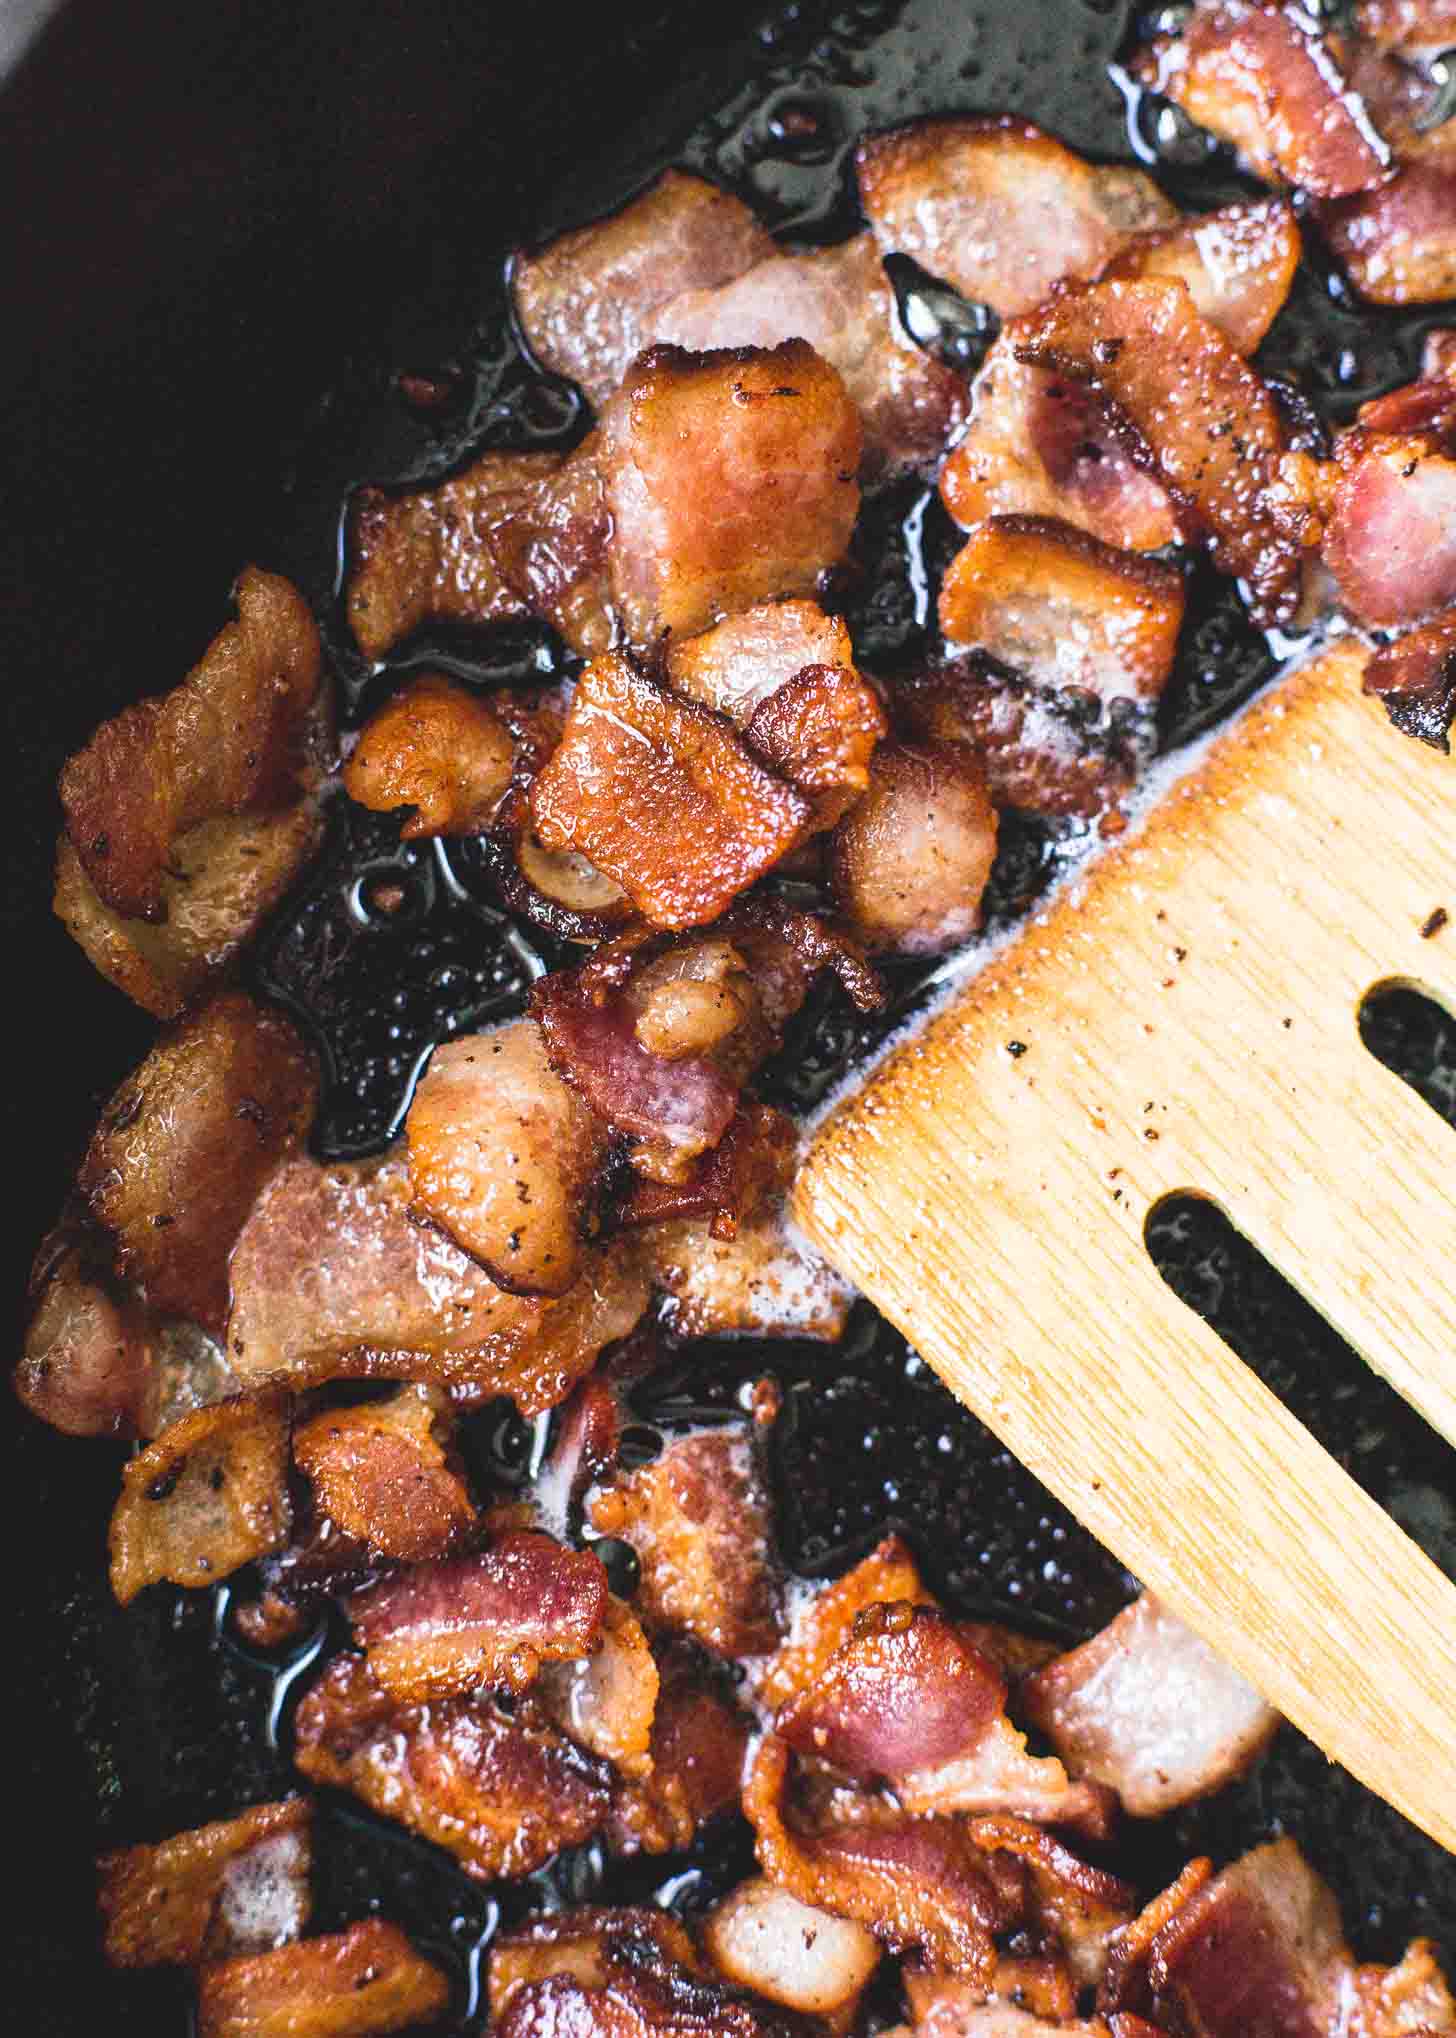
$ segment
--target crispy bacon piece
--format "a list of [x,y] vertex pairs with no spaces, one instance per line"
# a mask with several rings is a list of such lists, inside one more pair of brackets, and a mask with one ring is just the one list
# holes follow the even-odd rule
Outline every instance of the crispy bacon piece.
[[606,1817],[611,1792],[607,1768],[522,1711],[509,1719],[485,1696],[400,1706],[383,1691],[362,1656],[338,1655],[301,1701],[296,1722],[296,1764],[312,1781],[350,1791],[373,1809],[415,1830],[453,1854],[468,1875],[482,1881],[529,1874],[562,1848],[583,1842]]
[[534,491],[511,498],[489,524],[486,538],[504,583],[523,600],[528,610],[552,625],[572,649],[585,656],[599,655],[615,642],[618,630],[609,584],[607,549],[612,530],[603,470],[601,434],[595,432],[540,481]]
[[1072,527],[1044,518],[996,517],[978,526],[945,574],[939,601],[940,628],[950,644],[982,650],[1039,686],[1090,693],[1104,702],[1124,698],[1156,700],[1171,671],[1184,608],[1183,576],[1172,566],[1112,548]]
[[654,1283],[665,1295],[664,1320],[680,1338],[740,1335],[799,1337],[834,1342],[843,1334],[855,1292],[828,1264],[788,1235],[781,1196],[735,1227],[731,1239],[716,1235],[712,1218],[687,1218],[659,1224],[645,1238]]
[[841,618],[828,616],[814,601],[786,600],[755,605],[694,637],[672,640],[666,647],[666,672],[674,689],[728,716],[740,728],[748,728],[758,708],[807,666],[853,668],[853,651],[849,631]]
[[311,1910],[312,1805],[295,1795],[174,1836],[155,1845],[140,1845],[102,1855],[97,1863],[105,1957],[112,1967],[133,1968],[164,1964],[184,1966],[270,1950],[299,1937]]
[[1086,383],[1018,358],[1015,327],[994,342],[972,387],[972,414],[967,432],[945,462],[940,481],[941,495],[952,518],[965,529],[992,515],[1021,514],[1055,517],[1119,548],[1147,552],[1173,543],[1179,535],[1176,513],[1164,486],[1139,467],[1123,441],[1123,430]]
[[796,1122],[774,1108],[750,1099],[740,1106],[721,1141],[698,1161],[681,1183],[665,1183],[637,1176],[616,1220],[624,1226],[650,1226],[681,1218],[707,1219],[710,1237],[723,1241],[735,1239],[740,1228],[781,1195],[792,1174],[800,1146]]
[[536,253],[516,256],[513,278],[515,309],[528,345],[542,366],[576,383],[599,409],[624,379],[634,358],[657,334],[652,314],[683,293],[720,287],[778,252],[772,237],[743,202],[696,177],[669,168],[635,200],[605,220],[561,236]]
[[1025,1681],[1021,1696],[1031,1721],[1045,1732],[1074,1775],[1112,1786],[1129,1812],[1152,1818],[1219,1788],[1244,1771],[1274,1736],[1279,1717],[1257,1692],[1178,1619],[1145,1593],[1089,1642],[1059,1658]]
[[94,1217],[116,1237],[118,1273],[139,1285],[154,1312],[191,1319],[219,1334],[228,1314],[227,1254],[266,1179],[307,1134],[318,1088],[315,1060],[290,1022],[237,991],[216,997],[203,1012],[163,1038],[108,1102],[77,1177]]
[[756,1693],[763,1706],[774,1712],[810,1688],[838,1649],[849,1639],[858,1614],[879,1603],[901,1602],[934,1606],[934,1599],[925,1587],[909,1547],[899,1534],[891,1534],[841,1578],[822,1587],[810,1601],[796,1608],[788,1636],[761,1670]]
[[937,955],[967,939],[981,923],[981,897],[996,854],[997,820],[978,753],[961,743],[897,744],[881,744],[870,767],[870,789],[839,823],[830,839],[830,870],[836,898],[851,927],[872,954]]
[[862,435],[859,416],[837,372],[800,339],[769,350],[735,349],[693,356],[673,347],[654,347],[640,357],[605,415],[603,467],[612,522],[609,559],[614,600],[629,641],[647,648],[666,636],[693,634],[723,616],[776,596],[812,594],[822,573],[843,558],[857,516]]
[[624,890],[575,851],[554,851],[544,848],[533,830],[528,783],[518,779],[504,796],[491,827],[479,840],[504,906],[563,939],[591,945],[609,939],[631,922],[634,913]]
[[664,1853],[688,1848],[701,1825],[737,1805],[751,1730],[747,1717],[704,1679],[702,1663],[687,1645],[659,1645],[659,1692],[652,1722],[648,1768],[639,1776],[626,1775],[615,1791],[606,1837],[613,1854]]
[[1124,1933],[1133,1921],[1135,1894],[1126,1882],[1081,1860],[1056,1836],[1025,1817],[1000,1815],[973,1819],[969,1829],[974,1840],[988,1855],[1007,1854],[1025,1864],[1031,1884],[1031,1907],[1035,1923],[1060,1946],[1071,1979],[1081,1989],[1101,1982],[1115,1935]]
[[1427,434],[1367,434],[1359,427],[1340,448],[1342,470],[1332,496],[1322,552],[1344,606],[1361,622],[1382,626],[1414,623],[1456,601],[1456,464],[1439,439]]
[[293,1459],[311,1483],[318,1511],[345,1533],[384,1556],[409,1563],[446,1556],[474,1530],[479,1515],[452,1446],[447,1402],[438,1389],[406,1385],[383,1399],[325,1411],[295,1429]]
[[871,480],[936,461],[964,415],[964,383],[954,371],[917,347],[905,334],[874,236],[865,233],[837,246],[793,254],[778,252],[727,284],[689,291],[667,302],[651,316],[651,339],[695,351],[748,347],[771,348],[792,337],[804,340],[838,372],[860,413],[864,434],[864,473]]
[[856,157],[861,203],[883,253],[907,255],[968,298],[987,304],[1003,318],[1030,311],[1063,279],[1094,277],[1133,234],[1176,221],[1175,210],[1143,172],[1120,166],[1092,166],[1032,124],[1008,118],[931,120],[871,137],[859,145]]
[[1180,106],[1190,118],[1239,150],[1255,174],[1271,182],[1292,185],[1318,198],[1338,198],[1381,183],[1390,168],[1391,152],[1340,73],[1334,51],[1306,16],[1264,0],[1201,0],[1181,33],[1156,39],[1138,62],[1138,76]]
[[[1076,1994],[1064,1963],[1057,1955],[1045,1952],[1034,1955],[999,1954],[991,1993],[977,1984],[907,1964],[900,1976],[913,2031],[921,2038],[960,2038],[960,2033],[989,2031],[993,2038],[1038,2038],[1038,2034],[1070,2026],[1078,2038],[1101,2037],[1104,2027],[1075,2021]],[[909,2031],[901,2027],[902,2038],[909,2038]]]
[[1393,725],[1444,752],[1449,752],[1449,730],[1456,713],[1456,610],[1450,610],[1377,651],[1364,667],[1363,690],[1381,700]]
[[197,2038],[371,2038],[428,2022],[445,2010],[451,1993],[444,1973],[415,1951],[397,1927],[377,1917],[354,1924],[341,1933],[306,1941],[267,1953],[206,1966],[198,1977]]
[[604,1932],[600,1957],[604,1971],[601,1986],[589,1986],[571,1973],[559,1974],[517,1990],[500,2022],[492,2027],[503,2038],[806,2038],[810,2027],[794,2014],[700,1977],[701,1964],[680,1965],[659,1931],[640,1932],[630,1928]]
[[110,1577],[114,1595],[124,1606],[147,1585],[164,1580],[194,1589],[214,1584],[285,1542],[292,1517],[287,1481],[289,1418],[281,1397],[234,1399],[201,1409],[174,1423],[124,1467],[121,1492],[110,1525]]
[[803,1903],[786,1890],[762,1877],[743,1882],[708,1915],[702,1931],[707,1954],[726,1980],[787,2007],[811,2015],[850,2015],[882,1956],[879,1944],[864,1926]]
[[382,813],[405,807],[415,810],[400,830],[402,839],[477,833],[489,824],[511,779],[515,752],[509,734],[487,704],[463,686],[442,675],[426,674],[410,682],[368,721],[342,775],[345,791],[360,805]]
[[1319,226],[1362,297],[1373,303],[1394,306],[1437,303],[1456,294],[1456,162],[1439,158],[1407,164],[1391,181],[1374,190],[1318,208]]
[[63,1228],[43,1242],[32,1271],[30,1289],[33,1307],[14,1384],[19,1399],[35,1416],[69,1435],[133,1437],[147,1433],[156,1373],[156,1351],[149,1314],[132,1289],[116,1280],[110,1243],[88,1229]]
[[746,731],[749,745],[795,786],[815,796],[815,823],[821,827],[832,826],[868,786],[870,761],[888,728],[879,693],[853,670],[836,664],[807,666],[759,705]]
[[1428,1940],[1413,1940],[1397,1967],[1362,1966],[1356,1970],[1355,1984],[1360,2000],[1360,2020],[1372,2038],[1416,2038],[1417,2033],[1429,2033],[1434,2038],[1456,2031],[1456,2005]]
[[775,1646],[779,1635],[777,1591],[770,1563],[771,1507],[747,1438],[737,1429],[719,1429],[670,1442],[657,1459],[631,1472],[619,1472],[589,1499],[588,1513],[597,1532],[626,1540],[636,1550],[642,1569],[636,1601],[647,1621],[689,1635],[714,1652],[727,1656],[762,1654]]
[[1303,529],[1292,505],[1279,499],[1280,459],[1285,450],[1285,433],[1271,395],[1218,329],[1199,316],[1187,291],[1170,281],[1109,282],[1064,293],[1016,330],[1017,355],[1077,377],[1117,408],[1136,437],[1135,454],[1149,463],[1169,493],[1203,529],[1219,568],[1248,582],[1256,615],[1273,621],[1290,614],[1298,592]]
[[1383,50],[1408,54],[1426,51],[1439,51],[1456,45],[1456,0],[1359,0],[1356,15],[1360,36]]
[[540,1915],[492,1940],[489,1958],[489,1997],[491,2026],[497,2025],[520,1990],[555,1976],[569,1977],[586,1989],[601,1989],[622,1964],[621,1948],[624,1937],[650,1940],[665,1957],[690,1972],[701,1971],[695,1946],[682,1925],[663,1910],[631,1907],[601,1908],[584,1906],[553,1915]]
[[653,1767],[652,1748],[653,1727],[661,1681],[659,1671],[643,1629],[635,1614],[621,1599],[607,1595],[598,1646],[593,1654],[543,1663],[534,1693],[554,1724],[585,1750],[610,1762],[621,1776],[634,1778],[649,1775]]
[[1301,253],[1301,234],[1291,206],[1283,199],[1242,202],[1136,237],[1107,265],[1100,280],[1163,278],[1183,281],[1200,315],[1219,329],[1242,356],[1252,355],[1288,298]]

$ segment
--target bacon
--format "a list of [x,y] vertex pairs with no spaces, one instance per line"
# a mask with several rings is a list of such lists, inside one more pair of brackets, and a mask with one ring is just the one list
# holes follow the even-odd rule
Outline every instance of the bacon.
[[559,237],[535,254],[517,254],[513,274],[514,307],[528,345],[543,367],[577,383],[598,409],[623,381],[635,356],[657,335],[652,314],[684,292],[720,287],[778,252],[772,238],[743,203],[701,179],[670,168],[636,199],[607,219]]
[[170,1425],[157,1440],[127,1462],[110,1527],[110,1579],[117,1601],[126,1605],[146,1586],[163,1580],[197,1589],[216,1584],[247,1563],[284,1544],[292,1518],[287,1484],[289,1419],[281,1399],[267,1396],[257,1399],[234,1399],[201,1409]]
[[939,600],[940,627],[949,644],[982,650],[1039,686],[1088,693],[1103,701],[1158,698],[1171,671],[1184,609],[1183,578],[1175,567],[1117,550],[1073,528],[1043,518],[997,517],[978,526],[946,572]]
[[501,2038],[799,2038],[811,2028],[791,2013],[697,1978],[697,1966],[688,1971],[663,1954],[658,1935],[626,1935],[611,1935],[608,1971],[601,1987],[587,1987],[570,1975],[557,1975],[519,1990],[495,2030]]
[[791,783],[815,797],[815,822],[821,827],[832,826],[870,784],[869,768],[877,745],[888,732],[879,693],[854,671],[839,665],[809,665],[761,703],[747,729],[748,744]]
[[841,618],[828,616],[814,601],[786,600],[755,605],[694,637],[673,640],[666,646],[666,673],[674,689],[727,716],[741,729],[748,728],[757,709],[807,666],[853,668],[853,651],[849,631]]
[[1356,1969],[1355,1984],[1360,2000],[1360,2023],[1370,2038],[1415,2038],[1419,2032],[1439,2038],[1456,2031],[1456,2006],[1428,1940],[1416,1940],[1410,1945],[1400,1964],[1394,1967],[1367,1966]]
[[623,1601],[610,1594],[606,1600],[599,1643],[594,1654],[543,1663],[534,1693],[551,1720],[579,1746],[609,1762],[621,1776],[639,1779],[653,1770],[653,1730],[661,1679],[640,1621]]
[[1273,621],[1290,613],[1298,592],[1302,532],[1291,507],[1278,494],[1285,435],[1273,398],[1220,332],[1197,314],[1188,292],[1172,282],[1111,282],[1065,293],[1016,330],[1017,354],[1082,379],[1124,416],[1136,441],[1134,449],[1207,536],[1217,566],[1249,583],[1255,616]]
[[1252,355],[1288,298],[1302,250],[1299,227],[1288,201],[1270,199],[1240,203],[1135,237],[1103,270],[1101,280],[1161,278],[1183,281],[1199,314],[1219,329],[1242,356]]
[[554,1915],[537,1915],[513,1930],[500,1934],[491,1942],[488,1985],[491,2025],[497,2025],[519,1990],[554,1976],[568,1976],[586,1989],[601,1989],[622,1967],[622,1939],[650,1940],[664,1957],[693,1973],[701,1965],[691,1939],[677,1920],[659,1909],[627,1907],[600,1908],[582,1906]]
[[415,1951],[397,1927],[373,1917],[337,1933],[258,1955],[226,1961],[204,1968],[198,1978],[197,2038],[371,2038],[429,2022],[446,2009],[451,1991],[442,1971]]
[[1113,1787],[1129,1813],[1153,1818],[1219,1788],[1243,1772],[1272,1739],[1279,1718],[1254,1689],[1178,1619],[1145,1593],[1089,1642],[1052,1662],[1022,1685],[1022,1699],[1029,1717],[1048,1737],[1073,1774]]
[[589,1499],[588,1515],[597,1532],[627,1541],[637,1553],[642,1571],[636,1601],[648,1623],[690,1635],[717,1655],[734,1656],[762,1654],[775,1646],[779,1633],[778,1593],[770,1564],[771,1508],[747,1438],[736,1429],[720,1429],[670,1442],[657,1459],[629,1473],[619,1472]]
[[799,1136],[795,1121],[773,1108],[751,1100],[740,1106],[719,1144],[698,1160],[682,1183],[664,1183],[637,1177],[616,1221],[623,1226],[650,1226],[681,1218],[707,1219],[710,1237],[723,1241],[734,1240],[742,1224],[754,1217],[786,1188],[798,1156]]
[[1143,172],[1119,166],[1092,166],[1033,125],[1011,118],[932,120],[871,137],[859,145],[856,156],[861,203],[883,253],[908,256],[969,299],[987,304],[1002,318],[1030,311],[1063,279],[1094,277],[1134,233],[1175,222],[1175,210]]
[[1391,154],[1340,73],[1333,50],[1305,16],[1259,0],[1201,0],[1181,34],[1155,39],[1136,67],[1142,80],[1180,105],[1190,118],[1236,148],[1255,174],[1271,182],[1293,185],[1317,198],[1338,198],[1381,183],[1390,168]]
[[683,1219],[659,1224],[645,1238],[654,1284],[665,1293],[664,1320],[678,1337],[781,1336],[836,1341],[844,1332],[855,1291],[825,1262],[787,1233],[781,1196],[735,1226],[730,1239],[716,1234],[712,1218]]
[[382,1690],[363,1658],[347,1654],[336,1657],[300,1703],[295,1726],[295,1762],[311,1781],[349,1791],[373,1809],[433,1841],[455,1857],[467,1874],[480,1882],[529,1874],[561,1849],[585,1841],[606,1817],[611,1792],[606,1767],[521,1710],[509,1719],[486,1697],[447,1699],[424,1705],[399,1705]]
[[998,825],[979,755],[963,743],[881,744],[870,767],[870,789],[839,823],[830,839],[830,869],[835,896],[853,931],[872,953],[933,956],[966,940],[981,924],[981,899],[995,856]]
[[1078,1988],[1090,1988],[1102,1982],[1112,1944],[1132,1924],[1135,1895],[1130,1885],[1080,1859],[1058,1837],[1024,1817],[1002,1815],[972,1819],[969,1829],[974,1842],[989,1855],[1005,1854],[1025,1864],[1030,1881],[1033,1922],[1059,1946],[1070,1978]]
[[705,1949],[720,1973],[730,1982],[804,2014],[849,2016],[880,1961],[880,1945],[864,1926],[803,1903],[787,1891],[762,1877],[743,1882],[708,1915],[703,1927]]
[[426,674],[410,682],[368,721],[342,775],[345,792],[357,803],[376,812],[414,809],[400,830],[401,839],[478,833],[489,825],[511,780],[515,750],[507,731],[485,702],[444,675]]
[[1414,623],[1456,601],[1456,462],[1428,435],[1353,435],[1334,492],[1324,538],[1323,557],[1335,580],[1341,602],[1360,622],[1382,626]]
[[660,1686],[652,1723],[647,1773],[625,1777],[615,1792],[606,1837],[613,1853],[627,1856],[679,1851],[691,1845],[700,1826],[737,1805],[751,1728],[745,1715],[704,1681],[702,1663],[687,1649],[660,1646]]
[[893,290],[884,273],[874,236],[865,233],[837,246],[793,254],[777,253],[723,286],[689,291],[667,302],[651,316],[651,339],[696,351],[748,347],[771,348],[794,336],[806,342],[839,373],[859,412],[864,432],[863,470],[870,481],[936,461],[964,415],[964,384],[954,371],[919,349],[903,331]]
[[1360,36],[1383,50],[1407,54],[1442,50],[1456,45],[1456,0],[1358,0],[1357,19]]
[[1368,193],[1318,208],[1319,226],[1361,296],[1371,303],[1394,306],[1437,303],[1456,294],[1456,162],[1438,159],[1407,164],[1391,181]]
[[1449,729],[1456,716],[1456,610],[1450,610],[1377,651],[1365,666],[1362,689],[1381,700],[1393,725],[1444,752],[1449,752]]
[[600,1638],[607,1605],[606,1575],[599,1559],[591,1552],[572,1550],[535,1531],[508,1531],[482,1552],[418,1564],[353,1596],[348,1615],[376,1680],[393,1699],[413,1704],[460,1696],[485,1687],[521,1692],[531,1685],[543,1663],[588,1656]]
[[102,1855],[98,1862],[98,1900],[104,1926],[104,1956],[113,1968],[184,1965],[270,1950],[300,1936],[311,1910],[312,1805],[295,1795],[174,1836],[158,1844],[136,1846]]
[[18,1398],[35,1416],[69,1435],[127,1438],[147,1434],[158,1365],[152,1324],[140,1297],[116,1279],[110,1242],[89,1229],[63,1228],[42,1243],[31,1276],[30,1292],[33,1306],[14,1383]]
[[321,1412],[294,1431],[293,1460],[310,1481],[319,1511],[345,1533],[386,1557],[412,1563],[447,1555],[472,1533],[479,1517],[470,1490],[452,1450],[446,1403],[439,1390],[406,1385],[383,1399]]
[[822,573],[843,559],[857,515],[862,437],[859,416],[837,372],[801,340],[790,340],[772,350],[736,349],[693,356],[673,347],[654,347],[640,357],[605,415],[603,469],[612,521],[609,559],[613,597],[629,642],[648,648],[665,636],[691,635],[732,612],[777,596],[812,594]]
[[1017,357],[1015,328],[997,337],[972,387],[972,413],[967,433],[947,459],[940,480],[941,495],[952,518],[966,529],[993,515],[1022,514],[1056,517],[1115,547],[1140,551],[1156,550],[1175,542],[1180,532],[1167,491],[1137,464],[1123,443],[1120,426],[1096,394],[1082,382]]
[[838,1649],[849,1639],[858,1614],[880,1603],[901,1602],[934,1606],[935,1601],[924,1585],[910,1549],[901,1536],[892,1533],[841,1578],[825,1586],[795,1611],[789,1634],[762,1669],[756,1689],[760,1703],[774,1711],[806,1692],[816,1681]]
[[566,941],[594,944],[611,938],[634,918],[630,903],[623,889],[575,851],[551,851],[542,846],[533,830],[528,785],[518,780],[503,797],[490,830],[477,838],[503,905]]

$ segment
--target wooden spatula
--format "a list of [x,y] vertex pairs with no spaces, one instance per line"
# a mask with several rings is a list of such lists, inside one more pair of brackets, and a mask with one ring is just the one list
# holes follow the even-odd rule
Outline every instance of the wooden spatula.
[[1207,1195],[1435,1428],[1456,1443],[1456,1133],[1361,1045],[1356,1013],[1374,986],[1410,983],[1456,1009],[1456,765],[1396,732],[1360,689],[1362,653],[1345,646],[1304,669],[1258,703],[1146,820],[1049,908],[824,1128],[800,1173],[798,1222],[1015,1454],[1122,1560],[1319,1745],[1449,1848],[1456,1849],[1456,1589],[1159,1276],[1143,1244],[1147,1213],[1174,1191]]

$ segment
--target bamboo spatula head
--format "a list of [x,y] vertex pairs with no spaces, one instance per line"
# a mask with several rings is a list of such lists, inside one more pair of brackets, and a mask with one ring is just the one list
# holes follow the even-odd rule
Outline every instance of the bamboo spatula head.
[[[1361,1044],[1357,1012],[1372,988],[1410,983],[1456,1009],[1456,774],[1449,760],[1397,733],[1360,689],[1363,654],[1348,645],[1306,667],[1256,704],[1132,834],[1068,889],[824,1127],[799,1176],[794,1200],[800,1225],[1016,1455],[1134,1572],[1322,1748],[1452,1850],[1456,1843],[1456,1589],[1160,1277],[1144,1245],[1149,1211],[1178,1191],[1207,1196],[1437,1430],[1456,1443],[1456,1205],[1449,1193],[1456,1143],[1449,1127]],[[1454,914],[1449,931],[1428,931],[1441,906]]]

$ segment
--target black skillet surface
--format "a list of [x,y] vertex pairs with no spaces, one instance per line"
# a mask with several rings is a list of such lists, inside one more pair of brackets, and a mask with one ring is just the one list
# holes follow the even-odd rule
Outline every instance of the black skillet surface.
[[[12,311],[0,334],[5,472],[3,652],[15,821],[1,909],[18,978],[10,999],[15,1077],[3,1099],[15,1176],[12,1290],[61,1195],[100,1099],[146,1047],[152,1027],[91,974],[46,910],[55,770],[95,722],[127,699],[174,684],[217,626],[229,577],[250,556],[295,574],[320,604],[346,696],[366,706],[372,689],[331,622],[340,506],[350,483],[436,474],[482,444],[566,442],[584,426],[569,392],[529,375],[504,326],[500,255],[509,241],[602,211],[671,159],[739,188],[774,226],[812,240],[852,230],[845,146],[864,130],[928,110],[1022,111],[1100,157],[1161,141],[1158,173],[1185,203],[1213,202],[1238,184],[1224,160],[1148,106],[1129,112],[1105,68],[1127,31],[1121,0],[912,0],[780,9],[620,7],[574,25],[476,6],[230,4],[186,12],[76,0],[0,100],[0,156],[15,203],[0,226]],[[162,1835],[285,1789],[288,1701],[329,1636],[283,1667],[250,1660],[227,1639],[226,1600],[153,1591],[124,1617],[108,1604],[101,1557],[117,1452],[56,1437],[18,1415],[8,1426],[17,1679],[10,1769],[12,1999],[38,2033],[183,2033],[186,1990],[170,1978],[108,1978],[94,1953],[90,1858],[97,1846]],[[785,1560],[806,1576],[839,1569],[891,1524],[905,1529],[950,1600],[1077,1637],[1111,1615],[1132,1583],[864,1309],[843,1347],[689,1348],[641,1400],[641,1423],[664,1430],[729,1407],[746,1372],[775,1369],[786,1397],[771,1447]],[[551,954],[499,919],[465,852],[402,851],[388,823],[340,819],[329,861],[263,944],[261,980],[314,1024],[333,1071],[319,1137],[332,1152],[363,1151],[387,1137],[420,1054],[443,1033],[505,1008]],[[1456,1566],[1454,1459],[1214,1216],[1191,1205],[1161,1214],[1149,1242],[1171,1280],[1449,1570]],[[1227,1852],[1291,1829],[1338,1888],[1359,1951],[1388,1958],[1417,1930],[1456,1950],[1456,1867],[1288,1730],[1252,1779],[1137,1847],[1150,1883],[1198,1847]],[[499,1914],[594,1891],[700,1904],[747,1863],[740,1833],[719,1835],[696,1856],[609,1876],[589,1848],[523,1889],[479,1891],[431,1848],[332,1799],[324,1806],[319,1928],[379,1907],[449,1958],[459,1983],[455,2028],[473,2030],[477,1954]],[[1298,378],[1328,423],[1413,371],[1423,320],[1355,313],[1314,258],[1264,352],[1265,369]],[[910,488],[878,505],[854,609],[856,640],[885,671],[916,655],[925,605],[914,589],[946,556],[939,513]],[[1260,683],[1272,658],[1229,600],[1202,592],[1159,735],[1174,746]],[[1368,1015],[1367,1041],[1454,1119],[1456,1040],[1431,1008],[1396,997]],[[867,1044],[866,1029],[829,1000],[808,1012],[770,1081],[784,1102],[810,1104]],[[531,634],[424,647],[478,682],[553,668],[551,643]],[[996,882],[1005,913],[1044,883],[1065,850],[1028,825],[1013,831]],[[341,893],[363,864],[404,876],[409,903],[387,928],[346,919]],[[478,1424],[473,1446],[500,1480],[518,1475],[531,1441],[505,1411]],[[391,387],[398,368],[453,372],[458,394],[442,412],[412,413]],[[949,348],[971,362],[985,338],[974,312],[922,292]],[[343,962],[321,974],[321,943],[343,933]]]

